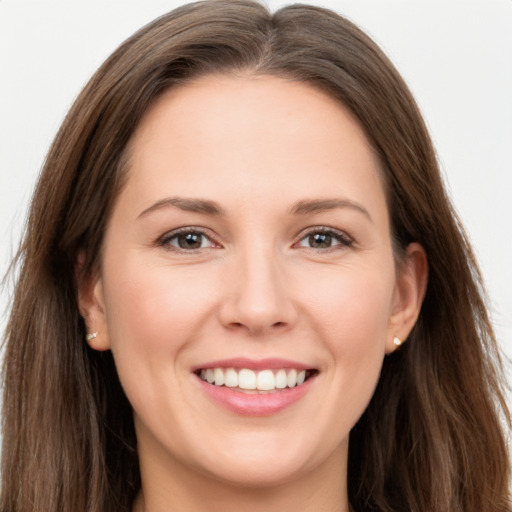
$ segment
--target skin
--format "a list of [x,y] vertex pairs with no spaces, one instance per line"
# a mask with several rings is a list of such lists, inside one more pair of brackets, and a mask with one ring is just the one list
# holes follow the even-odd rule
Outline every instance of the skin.
[[[345,107],[312,86],[273,77],[248,76],[208,76],[164,94],[145,115],[131,142],[127,182],[117,200],[105,237],[100,273],[81,284],[80,307],[90,330],[100,333],[90,344],[95,350],[112,350],[124,390],[133,406],[141,466],[142,490],[134,510],[147,512],[220,510],[271,511],[349,511],[346,489],[349,432],[366,407],[374,391],[385,355],[394,350],[393,336],[406,339],[417,317],[425,289],[427,265],[422,247],[411,243],[398,272],[392,249],[388,211],[378,161],[358,123]],[[297,402],[277,414],[261,417],[240,416],[211,401],[191,368],[204,362],[234,357],[293,359],[319,371],[306,394]],[[223,213],[188,211],[167,201],[170,197],[214,201]],[[205,232],[198,249],[181,249],[174,230],[185,227]],[[310,236],[326,228],[333,232],[325,244],[318,246]],[[324,200],[339,201],[305,209],[297,213],[297,205]]]

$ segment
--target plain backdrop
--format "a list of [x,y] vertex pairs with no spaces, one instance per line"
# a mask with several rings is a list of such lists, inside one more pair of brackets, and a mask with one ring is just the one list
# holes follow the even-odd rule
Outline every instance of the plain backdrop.
[[[499,341],[508,357],[512,356],[512,27],[512,0],[334,0],[308,1],[314,4],[331,8],[350,18],[371,35],[389,55],[410,86],[423,112],[435,143],[448,190],[472,241],[488,288],[490,309]],[[73,99],[101,62],[131,33],[154,18],[183,3],[175,1],[62,0],[56,1],[0,0],[0,274],[4,274],[18,244],[32,190],[49,145]],[[0,295],[0,330],[4,331],[11,290],[7,284]],[[267,1],[272,8],[291,2]]]

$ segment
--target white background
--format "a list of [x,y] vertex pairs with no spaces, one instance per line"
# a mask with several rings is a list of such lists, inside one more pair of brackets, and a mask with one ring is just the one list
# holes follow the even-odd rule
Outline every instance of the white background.
[[[512,15],[512,0],[335,0],[309,1],[315,4],[330,7],[347,16],[368,32],[383,47],[408,82],[420,105],[434,139],[449,192],[473,242],[489,292],[491,313],[499,341],[508,356],[512,356]],[[0,0],[0,274],[4,274],[18,243],[33,185],[51,140],[75,96],[101,62],[129,35],[144,24],[182,3],[175,1],[140,0],[136,2],[112,0],[94,1],[63,0],[57,1]],[[5,327],[10,289],[5,287],[0,297],[0,331]],[[288,2],[268,1],[272,8]]]

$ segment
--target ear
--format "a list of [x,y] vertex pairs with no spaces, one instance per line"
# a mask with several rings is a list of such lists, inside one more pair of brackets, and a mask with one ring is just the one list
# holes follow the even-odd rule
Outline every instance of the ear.
[[88,336],[86,340],[90,347],[95,350],[102,351],[111,349],[108,331],[106,313],[103,291],[103,284],[99,272],[92,275],[86,275],[84,272],[84,266],[85,256],[82,251],[78,256],[75,270],[78,287],[78,305],[80,313],[85,321],[88,334],[97,333],[97,336]]
[[391,316],[389,321],[388,332],[386,343],[386,353],[391,353],[399,347],[401,342],[403,343],[409,335],[415,324],[419,315],[424,297],[426,292],[428,277],[428,263],[426,254],[422,246],[417,243],[412,243],[407,247],[405,256],[398,269]]

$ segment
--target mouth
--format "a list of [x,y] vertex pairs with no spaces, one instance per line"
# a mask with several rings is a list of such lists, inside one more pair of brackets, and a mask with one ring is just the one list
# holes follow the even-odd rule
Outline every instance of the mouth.
[[232,391],[248,394],[264,394],[277,393],[294,388],[298,388],[318,373],[317,369],[285,368],[270,368],[258,370],[254,370],[249,368],[217,367],[203,368],[197,369],[194,373],[204,382],[213,386],[223,388],[228,388]]
[[304,397],[308,396],[318,380],[319,370],[302,363],[286,359],[277,358],[255,359],[240,357],[221,360],[211,361],[190,369],[198,382],[199,387],[212,402],[221,406],[221,408],[239,416],[270,416],[291,408],[294,404],[303,403]]

